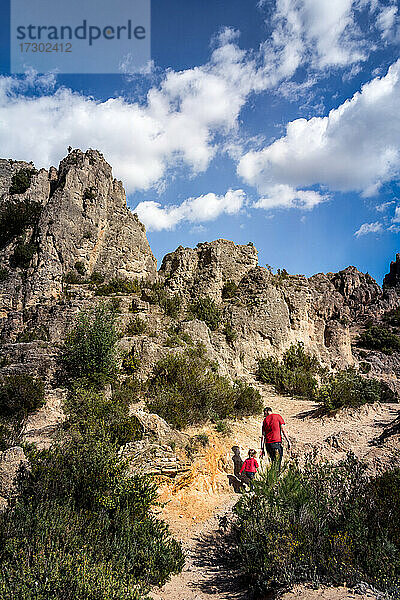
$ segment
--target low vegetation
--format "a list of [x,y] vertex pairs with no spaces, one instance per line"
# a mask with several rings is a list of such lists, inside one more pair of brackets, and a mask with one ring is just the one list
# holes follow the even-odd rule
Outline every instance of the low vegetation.
[[39,377],[35,377],[24,374],[16,374],[14,375],[3,376],[0,380],[0,450],[4,450],[20,441],[20,435],[28,415],[43,406],[45,398],[45,389],[43,380]]
[[221,312],[217,305],[212,299],[208,297],[203,297],[205,298],[200,298],[194,302],[189,306],[189,310],[193,317],[205,322],[209,328],[213,331],[218,329],[221,319]]
[[94,383],[101,385],[110,381],[116,376],[118,360],[115,346],[118,336],[115,326],[115,315],[105,304],[101,303],[95,308],[78,315],[77,324],[67,336],[61,352],[60,363],[62,377],[68,380],[84,378]]
[[4,247],[14,238],[23,234],[28,227],[33,227],[37,225],[42,208],[41,204],[28,200],[18,201],[20,202],[7,201],[2,204],[0,214],[0,247]]
[[149,380],[147,394],[147,406],[149,410],[158,414],[175,427],[182,428],[188,425],[203,422],[209,419],[221,420],[227,417],[239,417],[251,414],[257,414],[262,408],[261,396],[258,391],[241,381],[237,381],[233,384],[226,378],[219,375],[215,364],[206,358],[204,346],[198,345],[193,348],[189,348],[183,353],[168,356],[157,363]]
[[374,478],[368,478],[364,466],[351,456],[345,460],[338,464],[316,464],[310,459],[302,470],[292,462],[278,478],[275,469],[267,470],[255,484],[255,496],[245,495],[235,507],[236,519],[232,543],[233,551],[253,590],[259,598],[271,591],[305,581],[311,581],[316,585],[323,583],[352,585],[362,580],[397,597],[400,592],[400,514],[398,507],[400,488],[400,470],[396,469]]
[[230,280],[229,280],[224,283],[222,290],[222,297],[225,301],[226,300],[234,298],[237,294],[238,290],[238,286],[237,285],[234,281]]
[[164,311],[167,315],[174,319],[177,318],[182,307],[182,301],[179,295],[177,294],[171,296],[167,292],[162,282],[155,282],[155,283],[144,285],[142,291],[142,299],[151,304],[154,305],[158,304]]
[[125,335],[128,336],[132,336],[139,335],[144,334],[147,328],[147,324],[145,320],[139,317],[133,317],[129,322],[126,327],[125,331]]
[[30,187],[33,175],[37,173],[37,170],[34,168],[23,168],[19,170],[12,176],[11,183],[9,190],[9,195],[21,194],[27,191]]
[[357,346],[373,350],[377,350],[387,354],[392,354],[393,351],[400,351],[400,337],[392,332],[387,326],[381,325],[370,325],[359,337],[357,341]]
[[389,387],[385,382],[372,378],[366,378],[358,374],[354,368],[349,368],[327,376],[327,382],[319,388],[316,397],[317,401],[321,402],[326,412],[338,409],[344,407],[358,407],[364,404],[378,402],[397,402],[397,396]]
[[96,310],[81,314],[63,349],[61,364],[69,389],[65,407],[67,418],[58,441],[46,450],[29,450],[28,455],[30,467],[19,476],[18,495],[10,507],[0,515],[0,597],[30,600],[144,600],[151,585],[163,585],[171,573],[179,572],[184,562],[181,547],[171,536],[167,526],[154,515],[157,502],[157,487],[148,476],[130,475],[127,463],[119,454],[120,445],[140,438],[142,434],[140,423],[129,414],[129,398],[114,389],[111,397],[105,394],[99,382],[107,381],[117,368],[115,343],[117,339],[113,314],[102,304]]
[[300,341],[298,344],[292,346],[285,352],[281,361],[273,357],[259,359],[257,369],[256,376],[261,382],[274,385],[279,393],[305,397],[314,400],[317,388],[317,380],[315,376],[321,369],[318,360],[312,355],[306,352],[303,345]]
[[124,294],[122,295],[136,294],[140,293],[140,286],[138,280],[131,280],[120,278],[116,278],[111,280],[107,283],[97,285],[95,292],[97,296],[107,296],[113,294]]

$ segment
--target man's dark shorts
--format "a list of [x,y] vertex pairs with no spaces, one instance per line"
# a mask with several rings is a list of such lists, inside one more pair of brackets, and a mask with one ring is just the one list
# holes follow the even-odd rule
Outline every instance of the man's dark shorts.
[[282,462],[283,452],[283,447],[281,442],[276,442],[272,443],[266,443],[265,445],[265,449],[267,453],[271,460],[272,461],[278,460],[280,466],[281,460]]

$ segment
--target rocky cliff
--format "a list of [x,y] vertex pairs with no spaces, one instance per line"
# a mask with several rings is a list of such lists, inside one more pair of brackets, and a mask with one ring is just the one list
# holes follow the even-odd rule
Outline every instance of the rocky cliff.
[[[195,249],[180,247],[164,257],[159,273],[147,240],[144,227],[128,208],[122,184],[113,178],[111,168],[99,152],[74,150],[60,163],[58,169],[36,171],[32,164],[0,160],[0,209],[7,232],[1,237],[0,328],[3,343],[0,349],[4,371],[22,370],[39,372],[50,379],[57,353],[57,346],[77,313],[103,299],[97,284],[99,280],[145,281],[144,288],[118,293],[120,327],[123,333],[132,315],[132,301],[136,314],[147,323],[146,333],[122,335],[121,348],[135,348],[142,358],[143,376],[159,357],[177,349],[170,341],[171,328],[204,343],[211,358],[217,360],[223,373],[251,378],[258,358],[270,354],[279,356],[294,342],[301,341],[328,368],[342,368],[360,362],[360,352],[354,348],[354,340],[367,321],[378,320],[389,311],[399,306],[400,255],[392,265],[382,289],[371,276],[350,267],[338,273],[317,274],[309,278],[284,272],[275,274],[258,265],[257,251],[252,244],[238,245],[226,240],[199,244]],[[370,362],[373,373],[378,373],[395,387],[400,366],[396,352],[392,357],[371,351],[364,359]],[[212,299],[220,309],[220,325],[212,332],[205,322],[194,318],[190,311],[191,302],[203,296]],[[181,303],[179,313],[171,317],[161,304],[150,300],[153,281],[166,299],[179,296]],[[18,181],[20,173],[28,173],[28,181]],[[19,224],[16,217],[20,208],[25,216]],[[226,325],[235,333],[229,337],[226,333]],[[17,221],[11,228],[10,217]]]

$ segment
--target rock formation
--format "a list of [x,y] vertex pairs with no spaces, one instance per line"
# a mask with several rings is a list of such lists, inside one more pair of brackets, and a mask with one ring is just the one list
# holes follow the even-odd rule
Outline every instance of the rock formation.
[[[113,178],[111,168],[99,152],[74,150],[60,164],[58,169],[36,171],[31,163],[0,160],[0,217],[6,209],[34,202],[39,209],[21,231],[11,230],[8,236],[2,236],[0,282],[0,334],[3,343],[0,347],[1,373],[30,372],[41,374],[50,385],[59,345],[78,312],[108,298],[97,295],[93,282],[100,277],[107,282],[113,279],[156,281],[167,299],[179,294],[181,305],[178,317],[172,317],[146,293],[119,294],[119,326],[123,332],[132,317],[132,301],[136,314],[147,323],[147,330],[139,335],[124,335],[119,345],[125,350],[133,348],[141,355],[142,377],[146,376],[160,357],[180,349],[167,341],[172,327],[204,344],[211,359],[218,361],[222,374],[252,378],[257,358],[269,355],[279,356],[294,343],[300,341],[329,369],[342,368],[367,360],[371,366],[371,376],[375,373],[396,387],[400,368],[398,352],[390,356],[370,351],[366,359],[354,346],[354,340],[367,321],[379,319],[388,311],[399,306],[400,256],[392,263],[382,289],[371,276],[351,266],[338,273],[317,274],[309,278],[284,272],[275,274],[258,265],[257,251],[252,244],[238,245],[224,239],[200,244],[194,249],[181,247],[165,256],[157,275],[155,260],[148,243],[144,227],[128,208],[122,184]],[[221,314],[219,327],[214,331],[190,314],[190,304],[200,297],[208,297],[218,305]],[[28,170],[29,184],[17,193],[10,194],[16,174]],[[226,333],[227,323],[235,335],[230,340]],[[222,293],[227,282],[230,286],[230,294]]]

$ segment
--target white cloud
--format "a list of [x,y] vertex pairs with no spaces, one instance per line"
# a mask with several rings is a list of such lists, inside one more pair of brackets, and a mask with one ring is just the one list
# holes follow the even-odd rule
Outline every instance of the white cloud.
[[357,0],[276,0],[276,10],[273,17],[273,29],[272,40],[265,43],[264,48],[266,56],[274,55],[275,61],[274,71],[283,77],[291,76],[301,64],[308,62],[316,69],[323,69],[329,67],[343,67],[366,59],[371,45],[361,38],[359,28],[356,23],[356,11],[359,7]]
[[[374,79],[363,86],[361,91],[324,117],[315,117],[309,120],[298,119],[287,124],[286,135],[260,151],[251,151],[244,154],[238,165],[238,173],[247,183],[256,187],[263,198],[277,197],[276,191],[281,185],[283,190],[290,189],[289,199],[283,199],[282,204],[289,206],[295,201],[290,196],[296,194],[301,201],[299,194],[312,186],[321,185],[332,190],[362,192],[364,196],[376,194],[382,183],[399,177],[400,171],[400,60],[390,67],[385,77]],[[315,198],[304,202],[309,206],[317,202]]]
[[391,205],[395,203],[395,202],[393,199],[392,201],[388,201],[375,206],[375,209],[379,212],[385,212]]
[[375,222],[373,223],[366,223],[362,224],[360,228],[353,234],[357,237],[358,237],[372,233],[379,233],[383,231],[383,227],[381,223],[379,222]]
[[196,198],[188,198],[179,205],[163,206],[159,202],[151,201],[146,201],[139,203],[132,211],[138,214],[139,218],[145,225],[147,229],[156,231],[173,229],[180,223],[184,221],[195,223],[200,223],[214,220],[223,214],[233,215],[239,213],[243,206],[245,201],[245,195],[244,190],[228,190],[225,195],[219,196],[213,193],[209,193]]
[[253,206],[257,208],[271,209],[278,208],[297,208],[305,210],[309,210],[313,208],[318,204],[328,199],[328,197],[317,192],[309,190],[303,191],[297,191],[292,186],[286,185],[278,184],[270,187],[268,191],[268,195],[259,199]]
[[398,7],[394,4],[390,4],[390,5],[382,7],[377,18],[377,24],[382,33],[382,38],[389,41],[395,41],[399,34],[399,22]]
[[393,218],[392,221],[394,223],[400,223],[400,206],[397,206],[395,209],[395,213]]
[[[3,156],[18,159],[33,160],[38,167],[54,165],[64,156],[68,145],[85,149],[89,147],[99,148],[113,166],[115,175],[124,181],[128,192],[147,189],[160,182],[170,168],[185,164],[195,173],[204,172],[217,150],[216,134],[234,132],[238,126],[238,116],[249,95],[264,88],[267,84],[264,74],[249,55],[233,43],[236,34],[225,29],[220,36],[220,41],[207,64],[180,72],[167,71],[159,86],[151,88],[144,104],[129,102],[121,98],[111,98],[103,103],[65,88],[39,97],[26,95],[28,85],[36,85],[39,80],[19,80],[7,77],[0,78],[0,144]],[[42,90],[45,83],[51,85],[52,77],[42,80]]]

